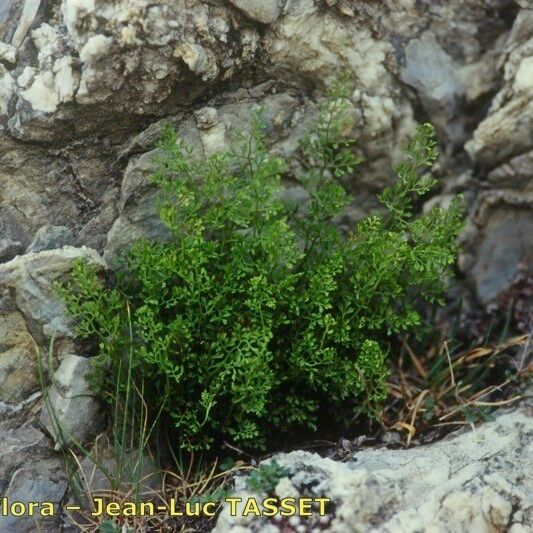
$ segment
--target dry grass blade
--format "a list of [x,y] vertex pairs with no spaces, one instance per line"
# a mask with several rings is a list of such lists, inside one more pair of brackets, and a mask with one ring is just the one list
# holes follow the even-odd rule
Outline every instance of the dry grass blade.
[[[388,382],[388,390],[395,399],[394,403],[384,410],[383,420],[385,427],[407,431],[405,445],[410,446],[415,435],[420,435],[434,428],[468,425],[474,428],[474,422],[490,417],[489,409],[511,405],[521,399],[520,393],[509,394],[517,379],[522,377],[532,371],[525,363],[525,354],[531,340],[531,335],[520,335],[493,346],[479,346],[461,353],[452,353],[447,341],[442,338],[437,348],[433,347],[424,355],[417,355],[406,338],[403,342],[397,370],[393,375],[394,381]],[[502,380],[503,371],[499,370],[507,359],[508,350],[523,346],[522,363],[517,365],[517,370],[509,376],[509,365]],[[404,353],[408,354],[411,368],[405,364]]]

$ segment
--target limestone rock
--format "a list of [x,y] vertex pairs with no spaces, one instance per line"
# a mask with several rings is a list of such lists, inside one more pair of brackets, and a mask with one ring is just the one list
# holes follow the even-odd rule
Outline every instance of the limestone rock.
[[[87,396],[82,371],[87,360],[80,361],[67,353],[74,348],[73,335],[63,307],[54,290],[54,282],[66,279],[76,258],[83,258],[103,270],[106,264],[93,249],[66,247],[62,249],[38,252],[20,256],[0,265],[0,493],[14,501],[53,501],[59,510],[66,491],[67,476],[60,457],[53,450],[53,444],[34,422],[43,404],[38,357],[53,365],[67,357],[57,374],[56,387],[51,394],[63,422],[78,437],[89,438],[92,431],[98,428],[96,401]],[[0,532],[28,532],[37,529],[41,531],[59,531],[60,512],[46,521],[40,518],[5,516],[0,517]],[[54,351],[44,358],[42,354],[48,354],[51,337],[55,337]],[[85,418],[79,416],[85,412]]]
[[37,462],[33,461],[21,468],[15,471],[3,496],[12,502],[18,501],[27,504],[33,502],[52,502],[55,508],[55,515],[50,517],[30,516],[17,517],[12,515],[0,516],[0,532],[6,532],[23,533],[36,530],[48,533],[53,533],[59,530],[61,517],[60,510],[62,501],[65,495],[67,487],[67,481],[61,460],[56,457]]
[[90,359],[72,354],[67,354],[63,358],[58,369],[53,376],[52,385],[47,392],[47,400],[41,412],[40,422],[53,437],[56,443],[56,449],[78,443],[85,444],[97,435],[103,428],[103,422],[100,403],[89,385],[88,379],[91,369],[91,363]]
[[6,263],[0,265],[0,406],[4,404],[4,411],[0,410],[0,422],[11,417],[10,412],[21,416],[32,403],[31,398],[41,390],[38,367],[38,358],[44,358],[43,354],[47,354],[50,346],[51,339],[55,337],[55,351],[53,361],[59,360],[75,346],[69,320],[65,315],[65,309],[54,289],[54,282],[64,280],[70,271],[74,260],[83,258],[102,269],[106,266],[96,252],[87,248],[66,247],[60,250],[46,251],[20,256]]
[[16,64],[16,49],[14,46],[4,43],[0,42],[0,62],[11,64]]
[[22,253],[28,241],[28,237],[22,226],[18,222],[15,210],[9,207],[0,208],[0,263],[7,261]]
[[[499,414],[494,421],[485,423],[474,430],[469,429],[457,432],[438,442],[410,449],[363,449],[344,462],[338,462],[304,451],[276,455],[272,459],[291,472],[290,478],[281,478],[275,492],[278,497],[327,497],[332,499],[329,515],[322,517],[280,519],[230,516],[229,507],[224,507],[214,530],[218,533],[233,531],[244,533],[268,531],[274,533],[288,530],[303,531],[325,530],[335,533],[361,532],[474,531],[479,532],[505,530],[518,533],[527,531],[533,521],[533,467],[530,458],[533,448],[533,418],[524,406],[521,410]],[[236,495],[245,501],[250,494],[245,488],[245,478],[238,478]]]
[[[29,502],[34,501],[48,501],[53,502],[59,511],[67,488],[67,476],[59,457],[53,454],[50,443],[44,434],[30,423],[23,424],[18,420],[19,427],[9,427],[9,423],[0,416],[0,493],[11,501]],[[0,533],[24,533],[38,530],[52,533],[59,530],[60,511],[54,516],[43,520],[40,516],[28,517],[0,516]]]
[[254,20],[267,24],[275,22],[279,17],[285,4],[285,0],[230,0],[230,2],[242,11],[249,17]]
[[17,404],[27,398],[39,388],[39,384],[36,359],[37,351],[35,340],[29,331],[23,314],[18,311],[14,302],[10,299],[8,294],[4,293],[0,301],[0,401],[9,404]]
[[61,248],[66,245],[74,245],[74,237],[72,231],[67,226],[59,226],[45,225],[38,230],[33,239],[26,250],[26,253],[30,253]]
[[508,191],[495,191],[480,197],[478,205],[471,220],[473,225],[469,229],[471,235],[464,236],[468,240],[467,251],[462,252],[461,263],[463,270],[469,272],[474,282],[478,297],[483,304],[487,304],[509,288],[518,274],[521,264],[526,268],[526,274],[533,274],[533,194],[514,194]]
[[[59,138],[69,134],[61,125],[65,119],[76,122],[78,131],[119,130],[125,126],[109,120],[111,108],[126,116],[152,114],[161,115],[176,83],[196,80],[187,91],[174,93],[178,100],[184,102],[205,91],[210,83],[227,79],[253,59],[257,46],[257,34],[243,19],[219,5],[194,2],[162,0],[156,3],[145,0],[122,0],[111,4],[106,0],[98,0],[89,4],[68,0],[56,4],[51,12],[53,16],[45,21],[41,20],[43,12],[38,10],[40,1],[27,0],[10,43],[22,50],[33,45],[38,53],[37,64],[18,66],[14,74],[17,102],[8,124],[16,137],[36,139],[49,135],[51,131]],[[105,102],[105,113],[94,114],[91,110],[81,122],[74,106],[98,105]],[[126,129],[133,130],[135,126],[130,122]]]
[[509,35],[501,61],[503,69],[503,86],[492,102],[488,115],[479,125],[475,131],[473,137],[466,145],[466,149],[475,161],[489,168],[505,162],[505,160],[530,150],[533,145],[533,12],[529,10],[522,10],[515,19],[513,28]]
[[52,250],[20,256],[0,266],[0,286],[13,291],[15,303],[28,320],[36,324],[45,336],[50,337],[54,334],[66,336],[72,335],[68,322],[64,315],[64,309],[54,291],[54,282],[58,282],[68,274],[74,260],[82,258],[104,270],[105,264],[98,254],[93,250],[85,247],[77,248],[67,246],[59,250]]

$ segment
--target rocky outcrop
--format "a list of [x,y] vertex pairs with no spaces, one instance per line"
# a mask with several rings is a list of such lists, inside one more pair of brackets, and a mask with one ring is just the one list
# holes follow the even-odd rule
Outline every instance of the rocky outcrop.
[[482,191],[477,196],[471,211],[470,224],[465,233],[465,250],[461,265],[473,281],[479,298],[485,305],[510,287],[520,268],[525,268],[529,275],[533,275],[533,182],[531,178],[533,166],[533,12],[530,7],[520,11],[503,46],[498,65],[503,74],[500,90],[492,100],[488,113],[474,131],[473,138],[466,143],[466,149],[477,167]]
[[[74,260],[82,258],[102,269],[106,266],[97,253],[89,248],[66,248],[18,256],[8,262],[0,264],[0,495],[21,502],[42,501],[61,502],[67,489],[67,477],[61,456],[54,452],[54,444],[48,435],[55,435],[46,416],[40,415],[44,425],[39,422],[39,413],[45,403],[43,397],[51,374],[55,373],[49,404],[55,406],[58,421],[67,433],[82,442],[97,432],[100,426],[97,405],[89,395],[82,368],[87,368],[87,359],[70,354],[78,347],[70,322],[65,315],[63,305],[56,294],[54,283],[66,280]],[[36,526],[43,531],[57,531],[59,515],[47,520],[27,516],[23,518],[1,515],[0,520],[0,531],[33,531]]]
[[[146,181],[153,168],[150,155],[163,122],[172,122],[200,156],[229,145],[233,131],[247,125],[251,108],[265,106],[273,147],[288,156],[297,151],[297,141],[315,119],[317,98],[342,69],[353,73],[355,90],[352,96],[353,133],[366,162],[348,183],[356,198],[343,220],[346,225],[375,205],[374,192],[392,180],[390,170],[416,121],[429,119],[437,125],[444,152],[438,172],[443,178],[442,194],[464,192],[472,209],[461,265],[483,304],[509,284],[490,280],[511,278],[518,257],[526,261],[532,245],[528,239],[520,249],[520,236],[515,230],[506,249],[492,254],[493,233],[530,218],[531,204],[523,201],[518,220],[513,220],[514,200],[494,201],[493,190],[500,199],[503,188],[529,190],[526,159],[531,143],[530,68],[531,10],[510,0],[435,3],[392,0],[386,2],[330,0],[323,2],[308,0],[236,1],[228,2],[121,0],[116,2],[65,0],[8,0],[0,13],[0,210],[0,222],[11,229],[0,238],[0,259],[9,260],[54,226],[66,227],[72,234],[66,242],[90,246],[112,259],[136,237],[166,238],[153,213],[153,190]],[[494,215],[483,216],[487,202],[496,206]],[[288,192],[301,199],[297,189]]]
[[52,384],[46,392],[46,401],[41,411],[40,422],[56,443],[56,449],[87,444],[103,429],[102,407],[99,398],[91,389],[90,382],[91,362],[89,358],[67,353],[63,358],[53,377]]
[[241,498],[236,516],[231,516],[229,504],[223,510],[213,531],[238,533],[296,531],[328,531],[332,533],[364,532],[473,531],[477,532],[504,531],[526,533],[533,521],[533,468],[530,458],[533,448],[533,420],[527,406],[513,412],[502,414],[473,431],[469,428],[449,436],[442,441],[410,449],[365,449],[357,452],[342,463],[304,451],[276,455],[272,459],[290,472],[289,476],[280,479],[272,496],[280,498],[330,498],[331,502],[325,516],[299,517],[258,517],[251,513],[243,518],[244,505],[250,496],[263,500],[267,494],[252,494],[246,487],[246,477],[237,478],[234,497]]
[[[56,346],[45,378],[54,382],[49,396],[68,431],[81,440],[91,439],[99,425],[72,416],[80,411],[94,417],[99,409],[83,378],[87,363],[53,290],[53,282],[67,275],[73,259],[83,257],[105,269],[100,253],[110,265],[135,238],[166,239],[168,235],[155,213],[156,191],[151,182],[157,138],[164,124],[171,122],[199,158],[230,146],[238,129],[247,129],[252,111],[263,106],[271,149],[289,159],[286,194],[299,203],[308,200],[294,180],[302,162],[297,140],[308,131],[317,114],[317,103],[329,83],[345,69],[352,74],[351,130],[366,161],[346,183],[355,200],[339,222],[349,228],[357,218],[376,207],[375,192],[395,179],[390,171],[416,122],[428,120],[436,125],[442,154],[435,172],[441,180],[440,192],[430,203],[446,203],[453,193],[465,194],[468,214],[459,266],[463,274],[461,291],[472,288],[472,300],[487,306],[507,292],[517,275],[533,275],[533,6],[529,0],[384,0],[212,0],[4,0],[0,2],[0,494],[32,494],[34,499],[61,498],[66,480],[53,446],[58,437],[43,406],[36,354],[47,351],[53,337]],[[456,515],[457,524],[479,525],[468,514],[479,503],[489,517],[493,504],[502,517],[489,520],[525,523],[514,510],[523,497],[496,487],[493,494],[482,480],[463,487],[458,474],[435,475],[451,492],[435,490],[428,508],[439,515],[453,490],[465,488],[464,515]],[[330,471],[348,477],[348,466],[329,463],[302,453],[290,457],[313,470],[331,491],[342,490],[327,479]],[[420,484],[415,484],[405,508],[391,500],[396,516],[413,516]],[[458,464],[475,474],[484,462],[470,450]],[[29,530],[31,525],[2,520],[0,531]],[[375,464],[360,475],[372,485],[380,483]],[[419,453],[425,469],[424,449],[406,452],[378,452],[386,458]],[[512,447],[517,436],[500,418],[497,427],[509,430]],[[52,480],[49,485],[38,482],[36,471]],[[405,461],[405,476],[417,477]],[[490,459],[491,472],[500,468]]]

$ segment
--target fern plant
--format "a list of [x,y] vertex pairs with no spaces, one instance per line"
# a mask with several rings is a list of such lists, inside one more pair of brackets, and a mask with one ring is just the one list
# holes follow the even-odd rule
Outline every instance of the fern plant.
[[126,353],[134,352],[132,373],[145,384],[145,396],[154,413],[163,408],[167,421],[179,434],[179,446],[189,449],[209,448],[219,438],[245,446],[260,449],[274,435],[280,436],[301,426],[316,430],[321,413],[350,412],[377,416],[386,394],[386,355],[390,337],[420,325],[419,302],[441,302],[450,266],[456,258],[456,238],[461,226],[461,206],[458,198],[446,210],[436,207],[423,214],[416,214],[412,202],[435,186],[435,179],[426,174],[437,157],[433,127],[426,123],[418,127],[406,149],[406,159],[396,167],[397,181],[378,196],[384,212],[365,217],[345,237],[333,222],[351,200],[339,180],[353,173],[360,160],[352,151],[353,140],[343,138],[350,89],[346,79],[340,79],[320,106],[316,129],[300,143],[309,165],[298,179],[311,198],[303,213],[290,208],[282,201],[285,161],[268,153],[261,111],[253,116],[250,133],[240,134],[234,150],[199,161],[168,126],[159,141],[159,166],[153,180],[161,187],[160,216],[173,235],[168,243],[138,241],[125,253],[110,287],[103,284],[91,267],[78,262],[71,283],[61,289],[70,311],[78,320],[78,335],[99,339],[99,353],[95,360],[100,388],[113,391]]

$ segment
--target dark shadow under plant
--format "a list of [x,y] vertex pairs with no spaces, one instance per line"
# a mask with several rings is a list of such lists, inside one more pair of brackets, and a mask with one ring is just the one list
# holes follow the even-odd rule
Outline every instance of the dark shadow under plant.
[[132,378],[145,384],[144,398],[155,415],[161,410],[163,426],[174,428],[178,446],[189,450],[210,448],[222,439],[244,448],[259,449],[301,427],[316,430],[322,418],[338,415],[344,425],[358,414],[378,417],[386,392],[388,342],[393,336],[415,329],[421,322],[419,302],[440,303],[450,268],[456,257],[456,237],[461,228],[462,208],[458,198],[446,209],[435,207],[422,214],[415,213],[413,201],[429,192],[437,182],[428,172],[436,158],[434,131],[430,124],[419,125],[406,150],[406,159],[396,167],[397,181],[378,196],[384,212],[361,219],[346,238],[332,222],[351,201],[339,180],[352,174],[360,159],[352,151],[353,141],[341,136],[346,124],[349,84],[340,79],[321,106],[316,130],[301,141],[309,165],[298,179],[311,197],[306,211],[294,214],[282,200],[285,161],[268,153],[261,112],[254,114],[250,132],[239,137],[236,150],[198,161],[170,127],[165,129],[160,142],[160,163],[153,180],[161,187],[160,217],[173,235],[168,243],[139,241],[125,254],[111,287],[105,286],[90,267],[80,262],[75,265],[72,282],[62,288],[70,312],[78,319],[78,336],[97,338],[100,349],[95,361],[99,387],[117,394],[117,378],[130,353]]

